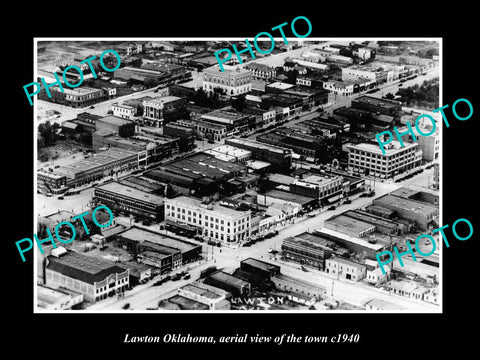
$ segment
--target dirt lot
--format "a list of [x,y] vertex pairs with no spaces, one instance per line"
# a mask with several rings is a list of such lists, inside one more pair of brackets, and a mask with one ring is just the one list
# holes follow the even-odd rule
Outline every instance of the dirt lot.
[[53,168],[56,166],[60,166],[66,163],[69,163],[75,160],[79,160],[84,158],[83,151],[91,149],[89,147],[74,140],[67,139],[65,140],[57,140],[56,144],[51,146],[45,147],[38,149],[37,167],[39,170],[43,168],[43,169],[48,170],[49,167]]

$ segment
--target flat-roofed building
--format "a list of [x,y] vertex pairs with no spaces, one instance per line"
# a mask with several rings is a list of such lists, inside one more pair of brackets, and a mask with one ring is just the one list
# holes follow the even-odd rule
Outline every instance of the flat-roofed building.
[[230,302],[226,298],[229,294],[223,290],[199,281],[194,282],[186,285],[178,289],[178,294],[192,300],[197,301],[204,304],[208,306],[210,310],[230,310]]
[[215,65],[203,70],[203,80],[202,84],[204,92],[210,93],[218,89],[220,90],[229,96],[236,96],[250,92],[252,88],[252,75],[249,70],[244,70],[239,67],[234,67],[223,65],[224,71],[221,70],[219,66]]
[[292,193],[292,192],[285,191],[274,189],[261,194],[257,194],[257,203],[266,206],[274,204],[285,204],[293,206],[297,208],[296,214],[302,210],[310,210],[318,208],[318,200],[314,198]]
[[414,221],[417,227],[422,230],[428,230],[429,225],[435,224],[438,219],[439,214],[439,210],[438,206],[434,206],[427,203],[402,197],[396,196],[391,194],[387,194],[383,196],[373,200],[371,204],[395,211],[398,216],[402,218]]
[[366,277],[366,266],[353,261],[342,258],[337,257],[333,257],[326,260],[325,267],[325,272],[332,274],[336,274],[340,278],[348,280],[359,281]]
[[44,171],[38,170],[36,176],[37,174],[37,190],[43,193],[51,193],[55,194],[60,193],[66,190],[67,188],[66,184],[67,180],[66,176]]
[[439,194],[438,190],[433,190],[428,188],[412,185],[408,185],[395,190],[390,193],[392,195],[408,199],[422,202],[427,203],[431,205],[439,205]]
[[281,246],[282,252],[282,257],[286,260],[295,262],[305,266],[312,267],[321,270],[323,270],[325,266],[325,260],[331,256],[334,247],[334,243],[313,235],[306,237],[305,236],[289,237],[285,238]]
[[251,284],[241,279],[231,275],[223,271],[217,271],[206,278],[203,282],[206,284],[222,289],[231,293],[235,297],[241,296],[244,297],[248,297],[251,292]]
[[341,214],[350,218],[360,220],[375,226],[375,232],[387,235],[398,235],[402,232],[402,228],[401,224],[389,220],[383,217],[367,212],[363,210],[355,209],[357,210],[349,210]]
[[86,301],[93,302],[100,300],[117,293],[126,290],[129,286],[129,275],[128,270],[121,268],[111,261],[100,258],[94,257],[69,250],[59,256],[51,255],[46,258],[45,267],[45,285],[55,287],[61,287],[81,293]]
[[193,300],[178,294],[164,300],[159,303],[159,307],[166,310],[184,310],[203,311],[210,310],[208,305],[205,304],[198,301]]
[[164,221],[164,204],[163,197],[150,193],[145,192],[117,182],[113,181],[96,187],[94,188],[94,201],[100,204],[107,205],[110,209],[131,215],[155,221]]
[[234,146],[228,145],[222,145],[203,151],[206,153],[222,160],[236,162],[244,163],[252,158],[252,152],[248,150],[242,149]]
[[331,177],[316,175],[317,174],[307,176],[301,179],[295,179],[290,185],[290,192],[306,196],[317,198],[320,204],[332,203],[339,200],[342,197],[345,190],[344,181],[343,177],[339,176],[331,176]]
[[366,310],[390,311],[405,310],[405,308],[404,307],[388,301],[381,299],[375,298],[367,300],[364,304]]
[[367,237],[371,234],[376,231],[376,226],[364,221],[346,216],[342,214],[340,214],[331,217],[325,220],[324,224],[325,228],[335,230],[348,235],[361,238]]
[[129,137],[134,135],[136,123],[132,120],[125,118],[114,116],[106,116],[96,120],[95,125],[96,130],[107,129],[115,132],[118,136],[125,137]]
[[200,230],[204,238],[225,243],[237,243],[241,241],[246,240],[250,237],[250,230],[251,210],[242,211],[219,205],[215,203],[204,203],[200,200],[192,197],[182,195],[171,199],[165,198],[165,216],[167,220],[181,223],[196,227]]
[[326,292],[326,288],[322,286],[306,281],[283,274],[277,274],[271,278],[271,280],[279,290],[286,291],[296,294],[312,296],[317,300],[321,300],[325,296]]
[[378,144],[371,143],[349,144],[345,147],[348,149],[348,167],[355,172],[382,178],[390,178],[420,165],[422,160],[422,153],[418,148],[418,143],[406,143],[403,148],[398,141],[392,141],[386,149],[384,155]]
[[257,275],[270,280],[272,276],[276,275],[280,273],[280,266],[276,265],[256,259],[252,258],[248,258],[240,262],[240,269],[247,272]]
[[133,120],[136,115],[137,111],[137,108],[132,106],[126,105],[124,104],[114,103],[111,105],[111,109],[114,116],[126,119]]
[[52,288],[45,286],[41,285],[37,285],[37,307],[48,310],[69,310],[79,304],[83,303],[83,294],[81,293],[72,291],[65,288]]
[[133,286],[144,283],[149,280],[152,276],[152,267],[133,260],[121,263],[117,263],[118,266],[125,269],[128,269],[129,273],[130,280],[130,284]]
[[252,63],[248,63],[244,68],[246,70],[250,71],[252,75],[252,79],[255,80],[262,80],[266,82],[267,82],[271,79],[272,79],[276,76],[276,72],[275,68],[270,66],[253,62]]
[[197,260],[201,253],[201,245],[191,242],[168,236],[152,230],[141,228],[134,226],[126,230],[115,235],[116,239],[123,245],[130,249],[134,250],[138,254],[146,252],[151,252],[161,256],[165,255],[167,257],[159,263],[162,266],[155,266],[161,268],[162,272],[176,269],[184,264]]
[[325,228],[320,229],[315,231],[315,235],[324,239],[331,241],[335,243],[339,246],[348,250],[355,253],[364,255],[366,258],[376,260],[376,254],[386,250],[391,250],[392,245],[389,239],[384,241],[379,240],[375,242],[371,242],[366,237],[365,239],[352,236],[333,230]]
[[396,116],[402,108],[402,103],[399,101],[387,99],[382,98],[382,99],[372,96],[367,95],[363,95],[351,100],[351,107],[355,109],[363,110],[368,111],[374,113],[379,113],[385,115]]
[[187,152],[194,149],[196,147],[195,142],[195,130],[190,127],[182,125],[176,122],[172,122],[164,125],[163,132],[164,135],[172,137],[177,137],[180,139],[179,144],[179,152]]
[[271,170],[285,173],[290,171],[292,162],[292,152],[290,149],[269,145],[244,138],[233,138],[224,140],[226,144],[251,151],[254,159],[271,163]]
[[[62,104],[72,107],[78,108],[79,107],[85,107],[108,99],[108,93],[101,89],[84,86],[73,88],[68,87],[66,84],[63,84],[63,92],[58,86],[54,86],[49,89],[52,97],[49,97],[44,88],[39,93],[39,99]],[[48,82],[49,85],[54,82]]]
[[149,100],[145,100],[143,103],[144,111],[143,116],[146,124],[150,126],[160,127],[163,126],[164,116],[165,112],[171,112],[185,108],[187,100],[183,98],[175,96],[164,96]]
[[138,168],[138,154],[128,150],[110,149],[109,150],[103,151],[85,159],[73,161],[73,162],[62,165],[59,168],[55,169],[55,173],[67,177],[66,185],[72,187],[83,185],[102,178],[106,176],[109,176]]

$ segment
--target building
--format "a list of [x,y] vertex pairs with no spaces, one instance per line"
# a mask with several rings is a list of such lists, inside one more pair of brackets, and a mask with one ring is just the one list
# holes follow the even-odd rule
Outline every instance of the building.
[[371,234],[376,231],[376,226],[370,223],[362,221],[362,220],[349,217],[342,214],[340,214],[331,217],[325,220],[324,224],[325,228],[337,231],[351,236],[360,238],[367,237]]
[[159,303],[159,307],[166,310],[180,310],[201,311],[205,311],[210,310],[208,305],[188,298],[177,294],[169,298],[164,300]]
[[271,67],[266,65],[253,62],[252,63],[248,63],[244,68],[246,70],[250,71],[252,75],[252,79],[255,80],[261,80],[267,82],[272,79],[276,76],[276,71],[274,67]]
[[179,145],[179,152],[187,152],[192,150],[196,147],[195,142],[195,130],[190,127],[182,125],[176,122],[172,122],[167,124],[163,126],[163,134],[170,137],[175,138],[180,138]]
[[402,107],[402,103],[399,101],[375,97],[367,95],[363,95],[351,100],[351,108],[356,109],[367,111],[373,113],[379,113],[384,115],[395,116],[401,111]]
[[64,192],[67,188],[66,184],[67,180],[66,176],[56,174],[49,172],[39,170],[37,173],[37,191],[47,194],[48,193],[56,194]]
[[164,73],[156,71],[126,66],[118,69],[113,72],[114,78],[120,80],[126,81],[130,83],[138,83],[143,85],[147,85],[149,81],[153,81],[157,83],[167,79],[168,75]]
[[249,114],[241,113],[234,109],[230,107],[225,107],[227,108],[218,109],[201,115],[201,119],[210,123],[218,124],[226,126],[227,131],[226,135],[227,137],[242,133],[255,128],[256,126],[255,116]]
[[73,187],[83,185],[103,178],[106,176],[110,176],[138,168],[139,165],[138,154],[128,150],[110,149],[101,152],[93,156],[62,165],[59,168],[55,169],[55,173],[66,177],[66,186]]
[[47,310],[69,310],[76,307],[83,302],[83,294],[81,293],[66,289],[67,288],[52,288],[45,286],[41,285],[37,285],[37,307]]
[[131,286],[135,286],[139,284],[143,284],[152,278],[153,274],[152,267],[142,263],[131,260],[133,261],[128,261],[124,263],[117,263],[118,266],[125,269],[128,269],[129,273],[129,281]]
[[343,195],[346,188],[344,185],[345,182],[342,176],[335,176],[329,177],[317,175],[316,174],[307,176],[301,179],[294,179],[289,185],[291,193],[317,198],[320,204],[328,204],[339,200]]
[[180,138],[160,135],[144,132],[135,134],[127,138],[119,137],[115,131],[107,129],[96,130],[92,135],[92,148],[96,151],[112,148],[134,153],[137,158],[137,166],[145,166],[164,159],[179,153],[179,146]]
[[164,119],[164,114],[167,112],[172,112],[184,109],[186,105],[187,99],[175,96],[165,96],[143,101],[144,113],[143,111],[144,123],[149,126],[162,127]]
[[43,89],[38,93],[39,99],[62,104],[76,108],[89,106],[108,99],[109,98],[108,94],[104,89],[92,88],[86,86],[82,86],[74,88],[71,88],[64,84],[63,91],[57,86],[51,87],[49,90],[51,94],[50,98],[44,89]]
[[280,266],[272,264],[252,258],[248,258],[241,261],[240,264],[240,269],[244,271],[248,272],[269,280],[274,276],[280,274]]
[[202,85],[205,92],[210,93],[214,91],[220,91],[225,94],[231,96],[236,96],[250,92],[252,88],[252,74],[249,70],[244,70],[239,67],[230,67],[223,64],[224,70],[222,72],[219,66],[216,65],[203,70],[203,81]]
[[241,279],[222,271],[218,271],[205,278],[203,282],[208,285],[210,285],[222,289],[231,293],[233,297],[248,297],[251,292],[251,287],[249,283]]
[[128,249],[133,250],[139,259],[146,260],[142,262],[160,269],[162,273],[174,270],[185,264],[197,260],[201,253],[201,245],[169,236],[158,232],[134,226],[126,230],[115,235],[116,240]]
[[424,300],[424,295],[429,292],[429,289],[423,286],[416,282],[407,280],[392,280],[387,283],[388,289],[393,293],[399,295],[409,298],[417,300]]
[[115,116],[108,116],[97,119],[95,125],[96,131],[106,129],[115,132],[118,136],[126,138],[134,135],[135,131],[136,123],[132,120]]
[[186,298],[199,302],[208,306],[210,310],[230,310],[230,302],[226,298],[228,297],[228,293],[223,290],[199,281],[194,282],[186,285],[178,289],[178,294]]
[[252,152],[248,150],[243,149],[229,145],[221,145],[204,151],[204,153],[211,155],[221,160],[235,162],[244,163],[252,158]]
[[318,199],[290,192],[277,189],[273,189],[266,192],[257,194],[257,202],[258,204],[266,206],[274,204],[281,204],[293,206],[297,209],[295,213],[296,214],[303,210],[305,211],[309,211],[313,209],[318,208]]
[[335,94],[342,96],[349,96],[353,95],[354,91],[354,83],[350,82],[341,81],[330,79],[330,80],[323,82],[323,89],[327,90]]
[[113,116],[131,120],[133,120],[136,115],[137,111],[137,108],[132,106],[116,103],[111,104],[111,109],[113,113]]
[[271,163],[271,170],[286,173],[290,171],[292,162],[292,151],[289,149],[265,144],[244,138],[233,138],[224,140],[226,144],[251,151],[254,159],[264,161]]
[[377,144],[371,143],[348,144],[346,147],[348,151],[348,168],[354,172],[382,178],[389,178],[415,168],[421,164],[422,158],[422,153],[418,148],[418,143],[407,143],[401,148],[399,141],[393,141],[385,148],[385,155]]
[[325,265],[325,272],[332,274],[336,274],[338,278],[340,278],[348,280],[359,281],[365,278],[366,274],[366,266],[343,258],[335,257],[326,260]]
[[352,52],[353,55],[361,59],[366,61],[367,60],[374,59],[376,54],[376,50],[368,47],[356,47]]
[[413,200],[426,203],[435,206],[439,206],[439,191],[433,190],[423,187],[412,185],[407,185],[409,186],[402,187],[391,192],[391,195]]
[[364,304],[366,310],[390,311],[403,310],[405,310],[405,308],[401,306],[385,300],[375,298],[367,300]]
[[414,221],[419,230],[428,230],[429,226],[433,226],[438,221],[439,211],[438,206],[434,206],[427,203],[402,197],[396,196],[392,194],[387,194],[378,198],[377,198],[372,201],[373,205],[388,209],[394,211],[399,217]]
[[295,237],[289,237],[285,238],[281,246],[282,252],[282,258],[288,261],[299,263],[304,266],[312,267],[323,271],[325,267],[325,259],[330,257],[335,246],[333,242],[321,238],[314,235],[314,234],[305,233]]
[[107,205],[112,211],[116,211],[141,218],[159,222],[164,220],[164,208],[163,197],[142,191],[120,183],[113,181],[96,187],[95,186],[93,200],[97,203]]
[[294,294],[313,296],[316,300],[320,300],[325,297],[326,293],[326,288],[320,285],[318,285],[296,278],[283,274],[277,274],[270,279],[275,285],[277,289],[288,292]]
[[129,271],[118,266],[113,262],[101,258],[93,257],[68,250],[62,256],[50,255],[46,258],[45,267],[45,285],[55,287],[62,287],[83,294],[84,300],[90,302],[94,302],[104,299],[117,293],[125,291],[129,286]]
[[165,219],[197,227],[204,238],[225,243],[236,243],[246,240],[250,237],[250,226],[251,210],[242,211],[229,208],[213,203],[205,203],[198,199],[186,196],[179,196],[171,199],[165,198]]

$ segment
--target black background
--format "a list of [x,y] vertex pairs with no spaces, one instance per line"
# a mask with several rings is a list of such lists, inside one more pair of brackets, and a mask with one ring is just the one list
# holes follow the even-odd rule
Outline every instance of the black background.
[[[79,350],[96,358],[102,355],[125,355],[129,353],[148,356],[167,356],[165,350],[172,350],[182,358],[188,354],[201,357],[230,356],[234,351],[243,356],[256,356],[260,350],[272,351],[276,354],[297,354],[318,356],[349,353],[370,356],[388,356],[393,353],[414,355],[438,353],[459,346],[464,351],[476,344],[473,318],[477,313],[477,273],[474,269],[478,247],[479,221],[473,206],[478,198],[476,170],[478,166],[478,91],[474,93],[473,88],[478,86],[478,53],[475,8],[456,2],[448,7],[390,2],[359,2],[354,5],[343,2],[275,2],[266,10],[246,2],[179,4],[116,3],[107,4],[86,4],[69,8],[62,3],[37,5],[4,15],[3,73],[7,75],[3,88],[3,108],[7,110],[3,119],[3,218],[3,259],[2,296],[4,302],[2,327],[7,331],[6,345],[21,351],[30,348],[36,352],[60,356],[64,350]],[[33,37],[229,37],[250,37],[301,15],[309,17],[313,30],[309,37],[443,37],[443,105],[452,103],[459,98],[467,98],[473,104],[474,114],[468,121],[455,120],[450,109],[445,110],[451,126],[443,131],[443,224],[451,224],[459,218],[469,218],[475,229],[473,237],[463,242],[454,239],[449,230],[450,248],[444,249],[443,284],[444,314],[270,314],[181,314],[43,314],[33,314],[33,256],[27,255],[27,262],[22,263],[14,242],[33,235],[33,128],[35,124],[33,112],[23,91],[23,85],[33,81]],[[334,336],[338,334],[360,334],[360,342],[356,344],[250,344],[246,345],[224,344],[122,344],[126,333],[138,336],[149,335],[162,336],[166,333],[223,336],[248,333],[269,336],[285,334],[320,336]],[[286,26],[286,36],[292,36]]]

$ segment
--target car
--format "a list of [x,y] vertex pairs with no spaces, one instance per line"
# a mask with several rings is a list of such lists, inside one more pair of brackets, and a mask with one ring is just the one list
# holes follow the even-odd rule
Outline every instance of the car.
[[209,144],[214,144],[215,143],[214,140],[210,139],[207,141]]
[[63,196],[59,196],[58,198],[59,200],[63,200],[65,198]]
[[310,213],[306,215],[308,216],[306,217],[312,218],[310,217],[315,217],[316,215],[317,214]]
[[188,273],[182,278],[185,280],[190,279],[191,275]]
[[344,201],[344,204],[351,204],[352,202],[352,201],[348,199]]
[[181,275],[180,274],[176,274],[170,279],[173,281],[177,281],[181,279]]
[[337,208],[335,206],[331,206],[326,210],[334,210]]
[[427,245],[431,244],[431,242],[428,238],[425,242],[426,246]]
[[90,105],[90,109],[94,109],[96,107],[92,105],[91,107]]
[[122,307],[124,310],[129,309],[130,305],[131,304],[127,303],[126,304],[125,303],[123,307]]

